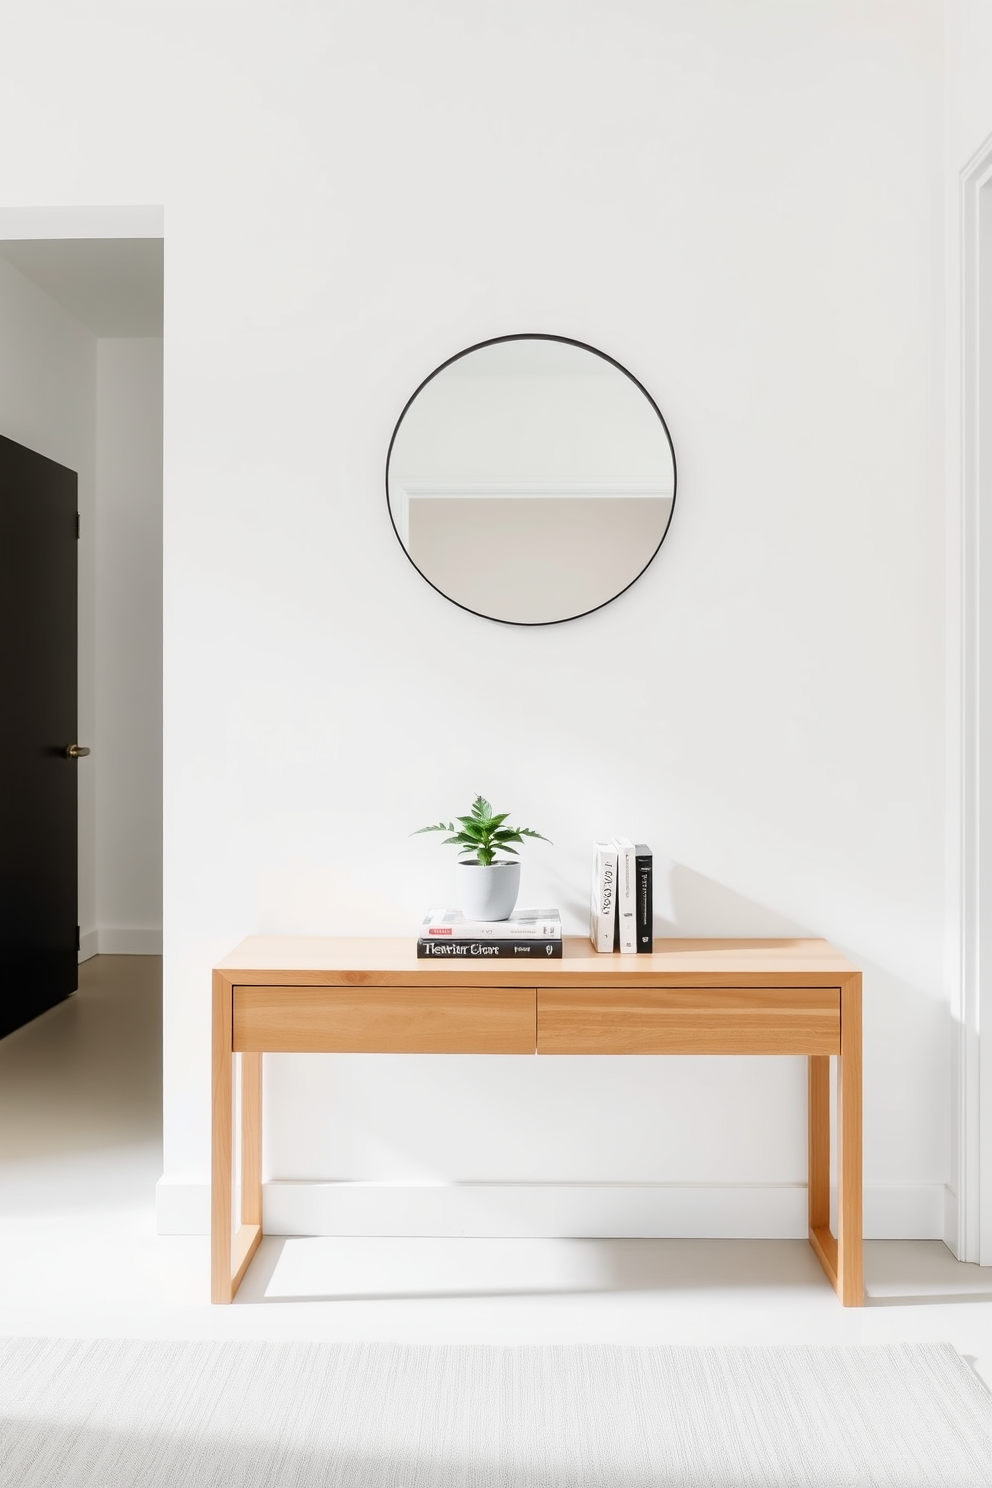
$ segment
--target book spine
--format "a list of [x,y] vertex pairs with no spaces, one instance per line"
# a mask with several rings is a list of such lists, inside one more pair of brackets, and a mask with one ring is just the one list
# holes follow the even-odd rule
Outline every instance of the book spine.
[[636,920],[637,952],[646,954],[653,952],[653,857],[649,848],[639,843],[636,848],[636,874],[637,908]]
[[634,954],[637,949],[636,924],[637,899],[636,884],[636,858],[634,844],[628,839],[619,839],[617,844],[618,850],[617,890],[618,949],[624,954]]
[[594,859],[590,927],[590,938],[597,952],[612,952],[614,945],[614,933],[616,921],[616,892],[617,858],[616,847],[606,843],[595,843],[594,848]]
[[419,938],[417,942],[417,959],[437,957],[442,958],[480,959],[521,958],[561,959],[563,954],[563,942],[559,939],[547,939],[503,940],[489,939],[465,941],[445,939],[441,940]]
[[542,924],[532,930],[509,926],[499,921],[488,924],[441,927],[424,927],[419,938],[442,941],[458,941],[483,939],[524,941],[533,939],[540,940],[550,940],[561,939],[561,924]]

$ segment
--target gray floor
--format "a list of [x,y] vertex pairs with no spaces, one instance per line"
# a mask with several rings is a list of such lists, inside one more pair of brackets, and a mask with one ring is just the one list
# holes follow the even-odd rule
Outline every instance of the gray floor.
[[155,1231],[154,1186],[161,1173],[160,961],[155,957],[96,957],[80,966],[80,992],[0,1044],[0,1334],[32,1335],[503,1342],[733,1343],[947,1341],[969,1358],[992,1386],[992,1270],[957,1263],[941,1242],[869,1242],[866,1247],[867,1307],[841,1309],[805,1241],[265,1239],[233,1306],[209,1306],[207,1237],[159,1237]]

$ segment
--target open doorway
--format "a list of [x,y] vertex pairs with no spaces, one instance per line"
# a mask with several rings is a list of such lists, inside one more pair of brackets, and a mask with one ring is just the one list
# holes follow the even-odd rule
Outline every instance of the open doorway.
[[0,435],[78,474],[78,719],[73,738],[92,750],[77,766],[79,960],[101,953],[157,955],[162,949],[162,361],[164,252],[160,209],[137,208],[0,211]]

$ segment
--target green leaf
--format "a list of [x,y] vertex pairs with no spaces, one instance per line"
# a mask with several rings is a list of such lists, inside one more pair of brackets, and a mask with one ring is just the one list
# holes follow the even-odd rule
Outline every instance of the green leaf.
[[473,802],[470,815],[456,817],[458,829],[453,822],[441,822],[421,828],[409,835],[437,832],[453,834],[444,839],[444,845],[457,845],[461,857],[474,858],[485,866],[491,865],[497,852],[504,851],[518,857],[515,849],[509,844],[522,842],[525,837],[550,842],[544,835],[530,828],[516,828],[505,825],[509,812],[493,814],[491,804],[479,793]]

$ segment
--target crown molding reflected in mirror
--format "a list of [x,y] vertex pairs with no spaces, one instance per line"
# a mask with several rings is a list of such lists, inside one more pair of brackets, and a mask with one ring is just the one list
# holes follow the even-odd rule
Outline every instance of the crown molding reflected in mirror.
[[632,374],[608,354],[568,337],[531,333],[492,338],[461,351],[437,367],[415,390],[400,414],[386,456],[386,493],[391,521],[404,551],[425,580],[452,602],[484,618],[519,625],[553,624],[585,615],[614,600],[637,580],[654,559],[669,529],[675,502],[677,478],[674,450],[666,422],[653,398]]

